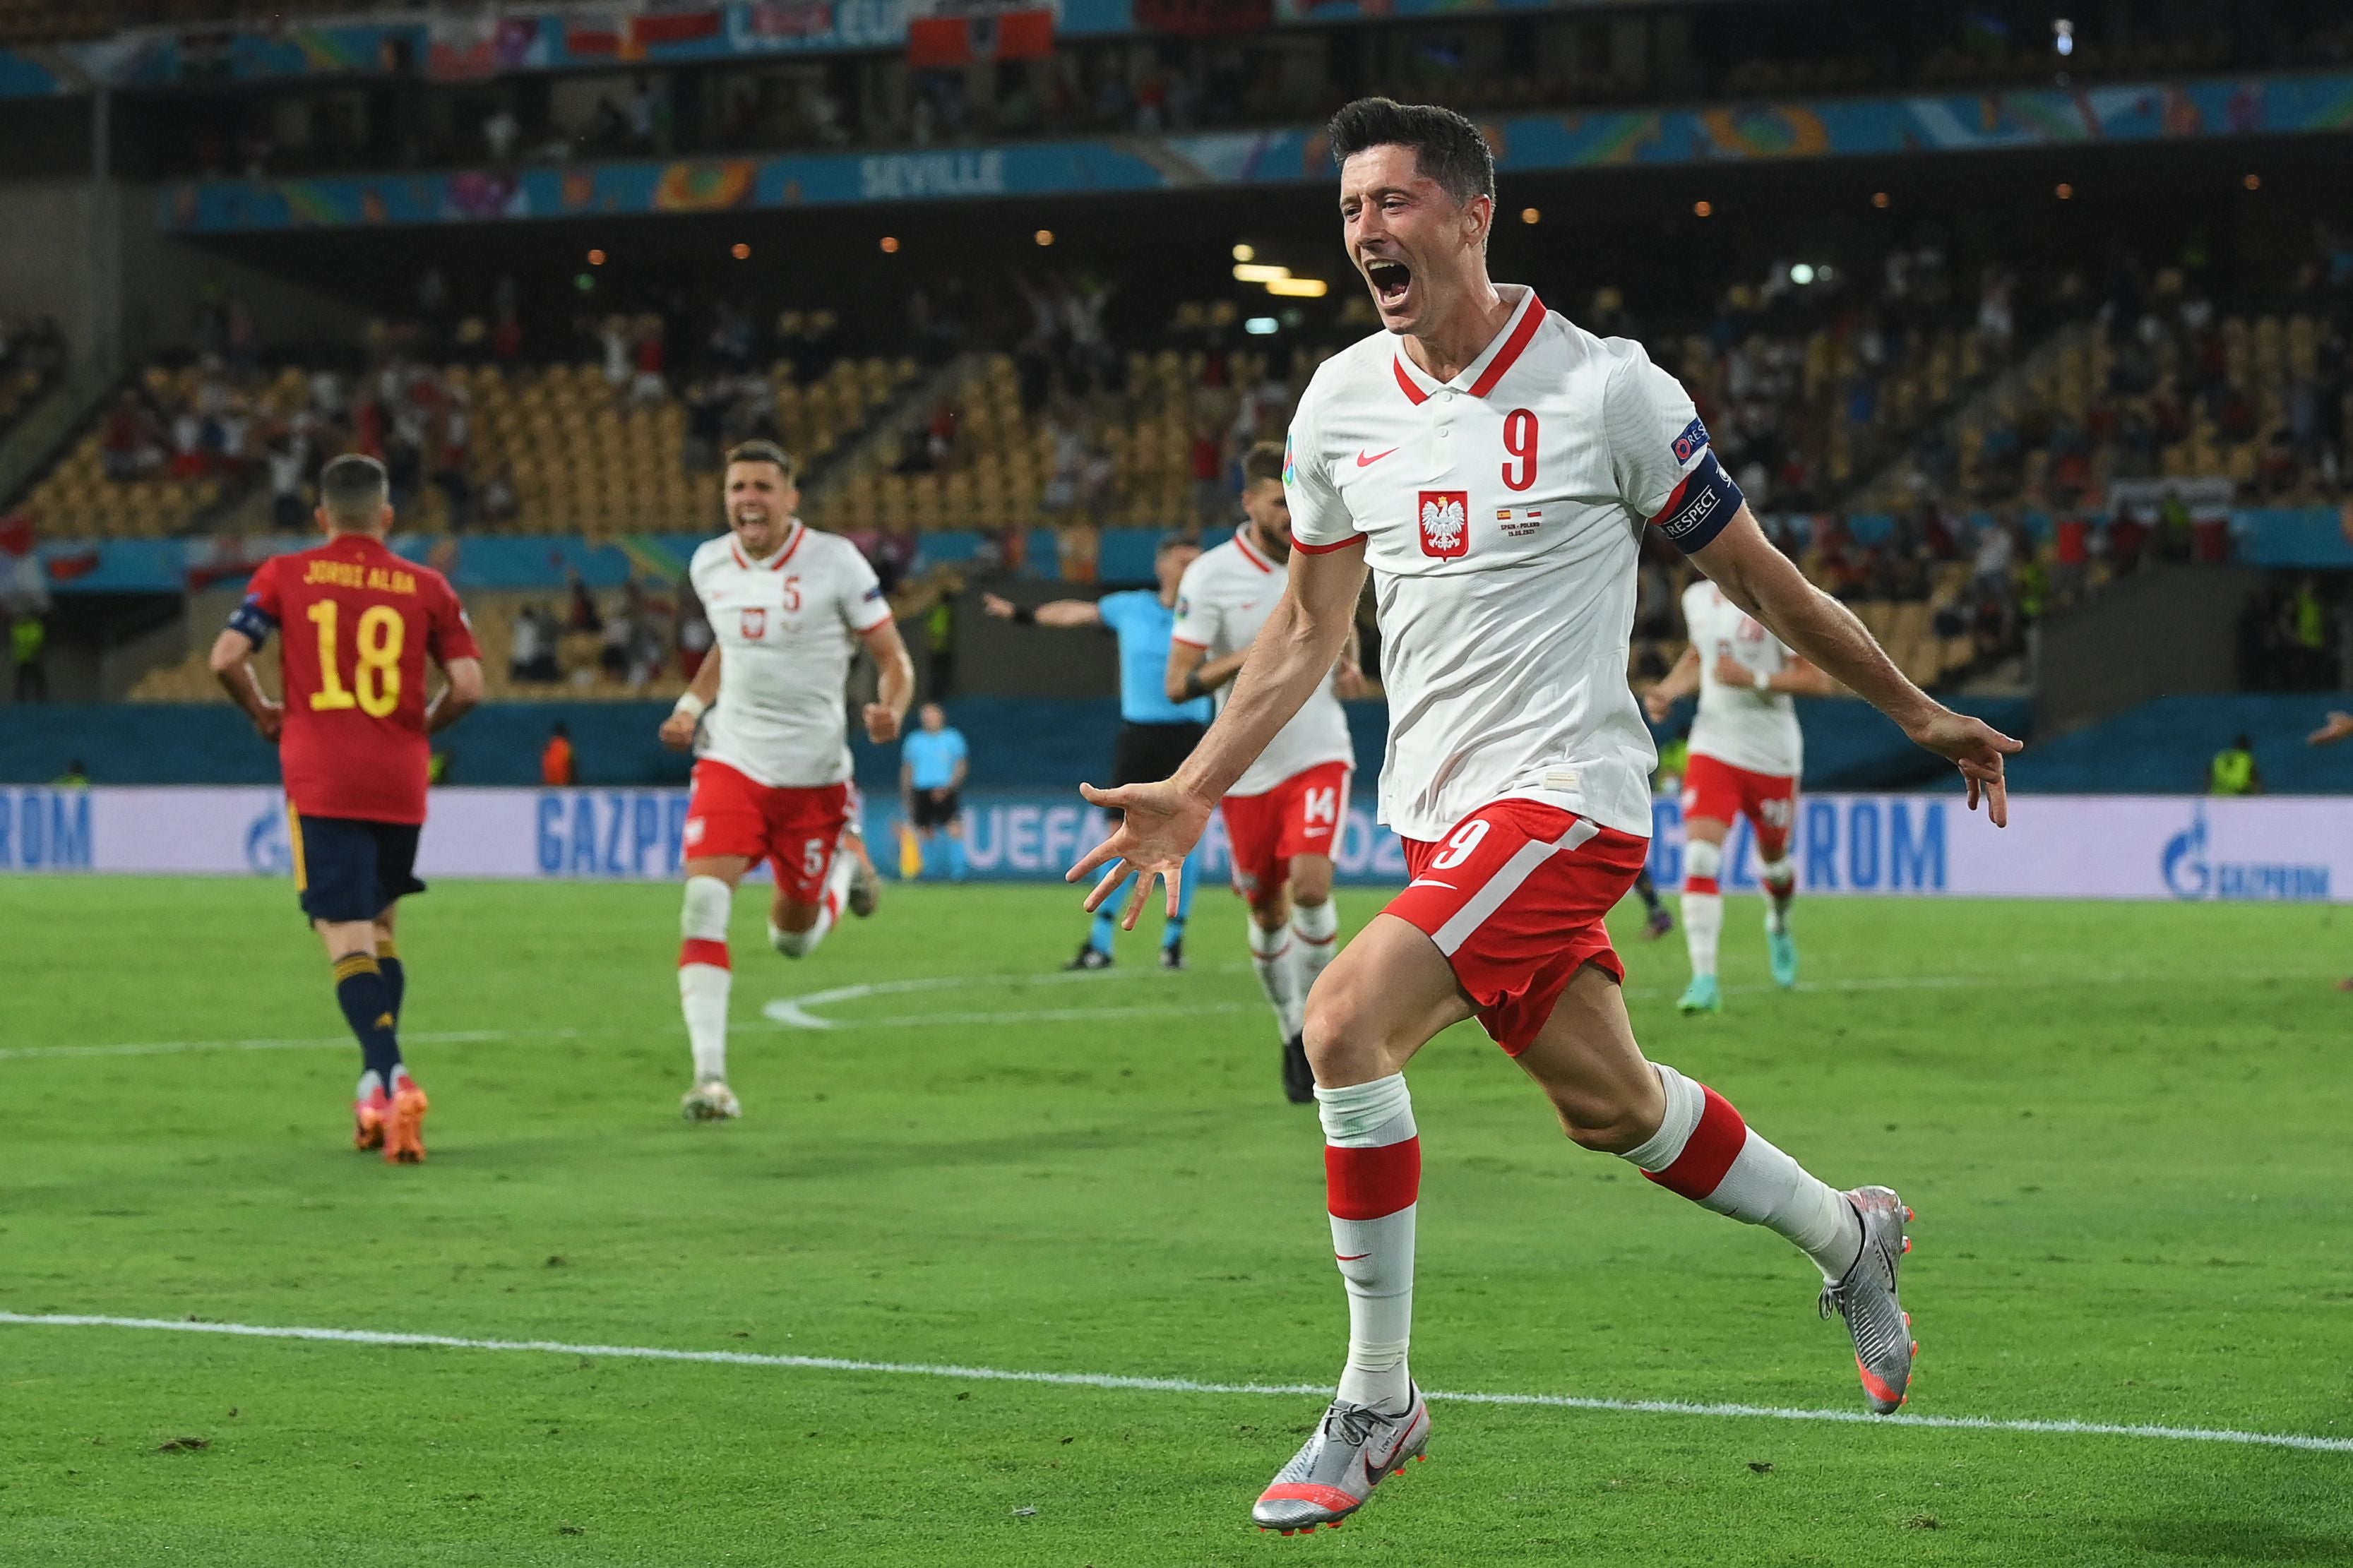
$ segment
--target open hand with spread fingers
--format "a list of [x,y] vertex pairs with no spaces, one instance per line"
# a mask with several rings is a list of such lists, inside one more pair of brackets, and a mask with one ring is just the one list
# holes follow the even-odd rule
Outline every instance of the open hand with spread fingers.
[[1137,879],[1122,921],[1123,929],[1134,930],[1156,876],[1166,889],[1166,912],[1173,918],[1177,912],[1185,859],[1205,831],[1211,805],[1188,795],[1172,780],[1102,789],[1082,783],[1080,793],[1090,804],[1124,814],[1112,834],[1066,873],[1066,881],[1078,882],[1102,868],[1104,873],[1085,900],[1083,908],[1092,912],[1105,903],[1133,871]]
[[1997,826],[2006,826],[2008,818],[2004,758],[2023,750],[2023,743],[1975,718],[1939,707],[1929,719],[1907,731],[1909,738],[1923,748],[1953,762],[1967,781],[1968,806],[1974,811],[1983,797],[1989,819]]

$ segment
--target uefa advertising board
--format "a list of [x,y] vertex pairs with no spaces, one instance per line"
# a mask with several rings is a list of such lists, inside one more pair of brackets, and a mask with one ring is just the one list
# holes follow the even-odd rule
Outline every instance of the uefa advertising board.
[[[2022,796],[2013,799],[2010,828],[1998,831],[1953,795],[1815,795],[1800,801],[1791,850],[1809,895],[2106,898],[2132,900],[2353,901],[2353,797]],[[291,876],[292,856],[280,799],[273,789],[258,787],[0,787],[0,873],[117,873]],[[521,879],[667,879],[679,876],[687,799],[682,789],[449,789],[434,792],[418,868],[425,877]],[[1096,812],[1068,795],[974,795],[964,813],[972,878],[983,880],[1054,880],[1102,831]],[[1337,856],[1341,880],[1356,885],[1398,884],[1406,876],[1399,842],[1360,804],[1351,806]],[[1681,882],[1682,813],[1672,799],[1657,802],[1651,867],[1663,887]],[[879,864],[895,865],[896,801],[868,801],[864,822]],[[1756,858],[1745,826],[1733,837],[1723,882],[1733,891],[1756,888]],[[1224,881],[1229,864],[1221,824],[1213,819],[1196,875]]]

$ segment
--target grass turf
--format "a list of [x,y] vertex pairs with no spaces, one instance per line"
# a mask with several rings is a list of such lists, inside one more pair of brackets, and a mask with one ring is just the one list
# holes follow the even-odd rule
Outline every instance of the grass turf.
[[[1280,1383],[1328,1380],[1344,1338],[1312,1111],[1280,1103],[1272,1031],[1240,958],[1240,915],[1205,896],[1187,974],[1158,973],[1139,934],[1112,976],[1042,980],[1082,929],[1070,894],[1043,888],[905,889],[797,967],[769,957],[754,898],[738,901],[735,1070],[745,1121],[693,1129],[673,1114],[687,1067],[671,980],[676,891],[669,887],[446,884],[406,912],[410,1058],[435,1099],[426,1167],[396,1170],[342,1147],[355,1056],[283,886],[234,881],[1,879],[0,1308]],[[2353,1455],[2151,1440],[1438,1404],[1432,1453],[1338,1534],[1285,1542],[1249,1529],[1246,1507],[1319,1412],[1314,1396],[1142,1393],[879,1374],[265,1341],[111,1329],[0,1326],[0,1563],[436,1564],[1506,1563],[2021,1563],[2353,1561]],[[1681,946],[1625,941],[1635,1021],[1651,1053],[1720,1087],[1766,1132],[1835,1183],[1893,1182],[1921,1212],[1905,1288],[1924,1349],[1913,1410],[2353,1436],[2347,998],[2331,992],[2353,922],[2316,908],[1822,900],[1801,907],[1809,990],[1771,994],[1751,901],[1735,900],[1723,1018],[1678,1019]],[[1842,1330],[1814,1320],[1810,1270],[1776,1237],[1705,1215],[1560,1140],[1539,1098],[1472,1027],[1434,1041],[1412,1070],[1426,1152],[1415,1365],[1434,1387],[1860,1409]],[[772,996],[934,977],[958,981],[814,1006],[847,1026],[814,1033],[763,1024]],[[293,1046],[75,1055],[83,1047],[260,1040]]]

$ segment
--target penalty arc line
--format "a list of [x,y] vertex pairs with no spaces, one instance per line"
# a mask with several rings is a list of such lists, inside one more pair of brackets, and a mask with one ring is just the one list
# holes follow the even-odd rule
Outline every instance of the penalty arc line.
[[[1327,1384],[1221,1383],[1178,1378],[1020,1370],[940,1363],[881,1362],[847,1358],[449,1336],[422,1333],[79,1314],[31,1314],[0,1311],[0,1325],[58,1328],[99,1328],[389,1347],[468,1350],[1024,1384],[1144,1393],[1329,1397]],[[1896,1413],[1880,1416],[1852,1410],[1550,1394],[1428,1390],[1427,1398],[1447,1404],[1554,1408],[1602,1412],[2228,1444],[2353,1454],[2353,1438],[2170,1426]]]

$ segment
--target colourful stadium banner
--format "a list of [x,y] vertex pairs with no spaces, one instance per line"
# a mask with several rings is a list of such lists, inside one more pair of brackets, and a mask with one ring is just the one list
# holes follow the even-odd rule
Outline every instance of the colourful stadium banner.
[[[817,205],[987,196],[1099,194],[1219,185],[1293,184],[1331,177],[1329,156],[1318,132],[1297,129],[1096,142],[1047,142],[963,150],[800,155],[763,159],[615,163],[454,174],[182,182],[160,195],[164,227],[199,234]],[[2353,75],[2251,79],[1667,111],[1609,111],[1510,117],[1486,125],[1504,174],[1609,165],[1734,163],[1813,157],[1999,150],[2073,143],[2353,130]]]
[[[2132,900],[2353,902],[2353,797],[2015,796],[2010,826],[1999,831],[1955,795],[1840,795],[1802,799],[1790,848],[1804,896],[2093,898]],[[0,787],[0,872],[290,876],[291,857],[279,790],[255,787]],[[687,796],[681,789],[455,789],[435,791],[418,862],[425,877],[542,880],[670,879],[679,876]],[[1102,831],[1096,814],[1068,794],[970,796],[965,816],[972,877],[985,880],[1054,880]],[[1395,886],[1406,876],[1399,843],[1360,805],[1352,807],[1337,858],[1343,882]],[[1681,814],[1672,800],[1657,805],[1651,868],[1663,887],[1680,884]],[[1756,891],[1756,858],[1744,825],[1728,846],[1724,885],[1733,891]],[[869,799],[864,828],[887,866],[897,824],[894,801]],[[1230,861],[1215,819],[1196,870],[1209,885],[1225,880]]]

